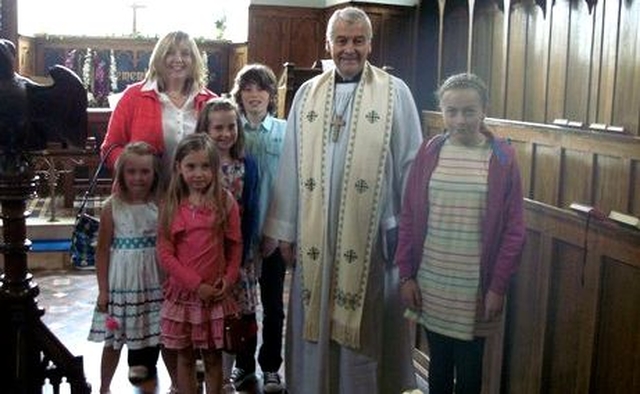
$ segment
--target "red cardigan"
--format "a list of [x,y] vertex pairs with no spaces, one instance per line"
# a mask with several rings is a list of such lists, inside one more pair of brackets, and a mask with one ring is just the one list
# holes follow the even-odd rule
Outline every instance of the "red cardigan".
[[[161,102],[155,90],[141,90],[145,83],[144,81],[129,85],[125,90],[110,118],[106,135],[101,147],[101,155],[105,155],[108,149],[113,145],[117,145],[109,155],[106,162],[108,167],[113,168],[116,160],[121,153],[123,148],[128,142],[137,141],[145,141],[155,148],[158,154],[162,154],[164,150],[162,123]],[[205,88],[195,95],[195,109],[199,112],[207,101],[217,95]]]

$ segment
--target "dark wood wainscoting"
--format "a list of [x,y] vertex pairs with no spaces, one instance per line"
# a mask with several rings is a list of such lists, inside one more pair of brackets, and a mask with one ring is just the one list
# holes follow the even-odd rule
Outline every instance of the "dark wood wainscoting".
[[602,222],[528,200],[526,207],[527,239],[521,265],[509,293],[502,374],[503,391],[509,393],[576,393],[623,393],[640,392],[640,307],[640,231],[629,230],[610,222]]
[[[342,5],[324,9],[312,8],[254,5],[249,7],[249,21],[248,50],[249,62],[259,62],[270,66],[277,75],[281,75],[285,61],[300,67],[312,67],[317,60],[331,57],[325,50],[325,37],[327,21],[336,9],[346,5]],[[387,66],[392,68],[391,73],[405,80],[409,85],[413,84],[414,76],[416,23],[416,8],[386,5],[358,3],[354,5],[366,11],[371,20],[373,32],[372,52],[369,59],[375,65],[380,67]]]
[[248,53],[249,63],[257,62],[265,64],[272,68],[276,75],[282,74],[284,62],[290,62],[302,67],[310,67],[319,59],[326,58],[324,47],[324,36],[325,32],[324,19],[324,10],[315,8],[250,5],[249,12]]
[[[479,75],[488,83],[491,94],[489,116],[533,122],[549,123],[557,119],[568,119],[586,124],[596,123],[620,126],[632,135],[640,135],[640,95],[637,87],[640,80],[640,37],[637,33],[640,28],[640,1],[624,0],[591,1],[579,0],[536,1],[506,0],[475,1],[443,0],[436,2],[423,1],[420,10],[419,46],[422,51],[428,51],[415,67],[421,71],[418,86],[429,94],[435,90],[439,81],[454,73],[469,71]],[[430,79],[434,56],[438,74],[437,78]],[[419,107],[426,108],[426,101],[418,100]]]
[[[525,210],[527,237],[521,263],[507,296],[506,317],[502,329],[486,339],[482,394],[514,393],[524,394],[640,393],[640,307],[640,232],[622,227],[609,221],[603,222],[565,210],[526,199]],[[425,375],[428,366],[428,350],[424,336],[420,334],[415,355],[418,371]]]

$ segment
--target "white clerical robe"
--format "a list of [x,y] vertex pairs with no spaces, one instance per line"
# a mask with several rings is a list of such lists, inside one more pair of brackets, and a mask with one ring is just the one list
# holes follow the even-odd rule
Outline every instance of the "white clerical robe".
[[[395,102],[391,137],[381,198],[382,207],[379,221],[379,238],[374,244],[362,321],[360,350],[344,347],[331,340],[329,326],[330,290],[333,267],[329,263],[324,267],[320,315],[320,333],[317,343],[303,339],[304,313],[302,301],[300,270],[294,270],[288,311],[285,356],[286,386],[291,394],[352,394],[399,393],[406,389],[416,387],[412,358],[414,335],[407,320],[403,318],[399,292],[397,268],[386,255],[385,235],[387,231],[396,228],[404,182],[414,157],[422,141],[420,119],[410,90],[402,80],[392,77]],[[303,95],[312,82],[306,81],[295,96],[287,123],[287,130],[272,202],[265,224],[264,234],[273,238],[295,243],[297,239],[297,228],[310,223],[299,223],[298,184],[298,137]],[[340,116],[346,102],[347,106],[345,124],[335,144],[330,137],[325,163],[330,185],[327,191],[328,211],[330,216],[326,250],[329,255],[328,261],[334,261],[338,215],[349,132],[350,116],[354,101],[352,93],[357,83],[338,83],[335,90],[334,109]]]

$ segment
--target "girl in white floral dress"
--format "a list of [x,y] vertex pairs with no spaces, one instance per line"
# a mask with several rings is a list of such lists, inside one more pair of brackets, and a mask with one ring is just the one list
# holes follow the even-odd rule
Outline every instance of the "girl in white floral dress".
[[156,378],[156,365],[159,353],[160,335],[160,312],[163,301],[160,269],[156,260],[156,243],[158,208],[155,200],[159,176],[159,163],[152,148],[145,142],[135,142],[127,145],[116,163],[114,192],[106,202],[101,213],[96,258],[97,277],[99,293],[88,340],[104,343],[101,364],[101,382],[100,393],[108,393],[111,382],[117,367],[123,345],[128,347],[129,380],[135,384]]

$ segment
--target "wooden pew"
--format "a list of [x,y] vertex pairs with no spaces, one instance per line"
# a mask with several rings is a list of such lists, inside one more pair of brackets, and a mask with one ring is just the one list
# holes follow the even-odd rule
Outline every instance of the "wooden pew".
[[640,371],[638,367],[640,348],[640,310],[640,232],[625,228],[609,221],[601,221],[534,201],[528,200],[525,206],[527,237],[521,265],[509,290],[504,346],[504,360],[501,372],[503,393],[623,393],[640,392]]

